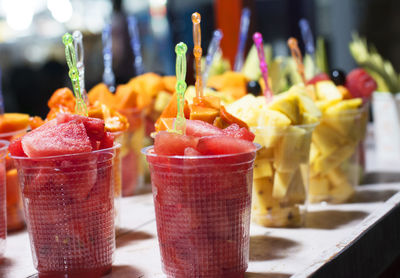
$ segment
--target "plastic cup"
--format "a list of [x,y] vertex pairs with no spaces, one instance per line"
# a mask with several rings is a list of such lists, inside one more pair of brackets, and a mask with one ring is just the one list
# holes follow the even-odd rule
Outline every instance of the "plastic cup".
[[[21,197],[20,188],[18,182],[17,171],[14,166],[11,157],[6,156],[6,188],[7,210],[7,231],[14,231],[19,230],[25,227],[25,223],[23,211],[23,206]],[[0,140],[10,141],[25,134],[27,130],[26,128],[20,130],[4,133],[0,133]]]
[[355,192],[355,188],[359,183],[362,167],[360,157],[360,146],[365,136],[368,119],[368,105],[365,105],[359,109],[345,111],[331,115],[323,114],[320,125],[316,127],[313,135],[310,156],[310,184],[308,194],[310,202],[315,203],[319,202],[342,203],[351,199]]
[[24,209],[31,246],[32,255],[34,264],[39,273],[39,277],[99,277],[111,271],[112,260],[115,246],[113,182],[113,165],[115,154],[115,148],[100,150],[87,153],[38,158],[13,157],[18,173],[24,205]]
[[261,145],[261,149],[257,152],[257,156],[255,162],[253,178],[253,190],[252,221],[260,225],[268,227],[299,227],[304,224],[306,211],[307,202],[306,202],[309,172],[309,157],[312,132],[317,124],[310,124],[308,125],[299,125],[284,127],[272,126],[256,127],[251,129],[256,134],[255,142]]
[[4,140],[0,140],[0,259],[4,255],[6,244],[7,227],[6,216],[6,177],[5,179],[6,174],[5,157],[7,153],[9,142]]
[[121,154],[120,152],[121,160],[122,182],[122,196],[133,196],[138,187],[139,188],[143,186],[144,173],[142,157],[140,151],[143,146],[144,134],[144,116],[143,111],[136,108],[131,108],[118,111],[127,118],[130,125],[128,130],[116,136],[116,141],[121,144]]
[[156,155],[153,151],[153,146],[142,149],[149,163],[156,216],[157,230],[163,269],[168,277],[183,278],[200,277],[207,278],[228,277],[232,278],[243,277],[248,265],[249,255],[249,233],[251,202],[251,194],[253,163],[256,152],[227,155],[199,156],[164,156]]

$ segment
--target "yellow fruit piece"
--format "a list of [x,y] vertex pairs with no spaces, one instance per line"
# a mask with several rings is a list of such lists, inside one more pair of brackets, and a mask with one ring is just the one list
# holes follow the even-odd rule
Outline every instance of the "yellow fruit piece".
[[263,177],[271,177],[273,173],[271,164],[270,159],[259,159],[257,158],[254,163],[253,178],[255,179]]
[[342,95],[342,99],[351,99],[353,98],[351,94],[348,89],[344,86],[339,85],[338,87],[337,85],[337,88]]
[[341,113],[346,112],[351,112],[354,110],[359,108],[362,104],[362,99],[360,98],[352,98],[354,99],[343,100],[337,103],[332,105],[326,109],[326,114],[329,115]]
[[250,94],[248,94],[233,103],[226,106],[226,109],[229,113],[245,122],[248,126],[257,126],[257,121],[259,114],[260,110],[256,108],[259,106],[258,105],[254,96]]
[[308,114],[318,119],[322,116],[321,112],[312,99],[307,93],[304,87],[305,86],[301,86],[297,85],[298,86],[293,86],[289,91],[297,95],[299,108],[301,114],[307,113]]
[[272,195],[272,190],[273,186],[271,178],[267,177],[262,177],[264,178],[258,178],[253,180],[253,192],[252,197],[253,195],[252,209],[257,211],[261,213],[266,213],[270,208],[276,206],[274,207],[279,206],[279,201],[273,198]]
[[298,124],[300,121],[300,115],[298,101],[296,95],[289,92],[287,92],[274,96],[273,100],[268,104],[268,108],[272,110],[278,111],[284,114],[290,119],[292,124]]
[[305,112],[303,113],[302,114],[302,119],[301,124],[304,125],[313,124],[318,123],[319,120],[320,119],[311,114],[306,112]]
[[289,126],[286,131],[283,135],[281,140],[277,143],[274,149],[274,166],[278,171],[283,172],[293,172],[302,163],[308,163],[309,159],[309,155],[311,140],[311,133],[300,127],[293,126]]
[[329,80],[323,80],[325,81],[320,81],[316,83],[315,87],[316,89],[316,93],[318,100],[342,100],[342,95],[333,82]]
[[284,134],[286,129],[291,123],[290,119],[284,114],[280,112],[272,110],[267,109],[260,112],[260,116],[258,120],[258,126],[255,130],[257,140],[264,143],[259,143],[267,147],[274,147],[279,141],[282,137],[282,134]]
[[299,167],[295,172],[293,176],[292,180],[290,184],[285,197],[283,201],[286,204],[304,204],[306,196],[306,192],[305,185],[303,177],[303,172],[305,175],[309,174],[304,171],[302,172]]
[[317,146],[322,155],[327,156],[329,155],[333,152],[341,145],[346,142],[344,138],[335,130],[326,124],[327,123],[321,122],[315,129],[312,136],[312,140]]
[[262,213],[252,212],[252,221],[262,226],[269,227],[297,227],[301,226],[304,221],[304,216],[301,212],[298,205],[290,207],[271,207],[266,213]]
[[275,198],[281,199],[285,196],[287,192],[294,175],[294,172],[282,172],[276,171],[274,177],[272,196]]
[[339,165],[346,160],[352,156],[356,149],[356,145],[346,144],[341,147],[336,149],[334,152],[327,156],[322,155],[317,157],[311,165],[311,176],[314,176],[320,173],[326,173],[331,170],[335,168]]
[[337,203],[341,203],[346,201],[350,199],[354,194],[355,191],[353,186],[349,182],[348,178],[344,172],[338,168],[328,171],[327,175],[332,184],[332,188],[330,192],[332,198],[331,202]]
[[257,158],[261,159],[265,158],[271,160],[273,159],[273,148],[269,148],[263,147],[258,151],[257,152]]
[[321,155],[321,154],[318,148],[315,144],[311,144],[310,149],[310,164],[311,164],[315,161],[317,157]]
[[313,203],[320,202],[329,199],[329,195],[330,183],[327,177],[322,175],[318,175],[311,178],[310,177],[309,184],[308,193],[309,197],[309,201]]
[[328,108],[333,105],[340,102],[340,99],[335,99],[331,100],[319,100],[315,102],[317,107],[319,108],[322,113]]
[[258,126],[262,127],[265,126],[286,127],[290,125],[291,121],[283,112],[267,109],[266,110],[260,111],[260,114],[258,122]]
[[160,113],[166,108],[172,97],[173,96],[169,93],[165,91],[160,91],[157,96],[154,105],[154,110]]

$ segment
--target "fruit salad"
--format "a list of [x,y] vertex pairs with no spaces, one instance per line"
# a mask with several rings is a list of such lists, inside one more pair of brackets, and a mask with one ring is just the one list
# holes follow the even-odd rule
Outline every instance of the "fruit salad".
[[[21,229],[25,226],[25,224],[23,213],[23,208],[19,185],[18,183],[17,172],[10,158],[6,155],[6,178],[7,222],[7,231],[13,231]],[[28,114],[14,113],[4,113],[0,118],[0,139],[10,141],[25,134],[30,123],[30,118]]]
[[181,135],[173,132],[161,131],[156,134],[154,146],[146,148],[143,151],[147,158],[150,168],[156,216],[157,229],[162,261],[164,271],[168,277],[183,278],[197,277],[234,278],[244,277],[249,258],[249,232],[251,201],[252,172],[256,149],[252,142],[254,135],[246,128],[233,124],[224,129],[219,128],[205,122],[197,120],[186,120],[186,135]]
[[368,118],[368,99],[376,87],[375,81],[364,71],[360,69],[355,69],[346,76],[341,71],[333,70],[330,78],[328,75],[320,75],[311,80],[308,87],[315,97],[315,102],[322,112],[321,122],[316,128],[313,134],[310,156],[310,182],[308,194],[310,202],[318,202],[325,201],[335,203],[347,202],[353,196],[360,177],[360,146],[365,135]]
[[263,147],[258,151],[254,166],[253,181],[253,194],[252,217],[253,221],[263,226],[276,227],[294,227],[301,226],[304,221],[309,168],[309,156],[312,132],[318,122],[321,115],[320,111],[306,92],[304,86],[296,85],[286,92],[275,96],[271,102],[267,103],[264,96],[256,97],[250,94],[227,106],[229,112],[247,123],[256,136],[255,141]]
[[105,132],[104,120],[77,115],[58,113],[55,119],[49,121],[25,135],[14,140],[9,146],[9,150],[16,166],[23,198],[24,208],[28,230],[30,236],[33,260],[35,266],[39,272],[39,277],[99,277],[111,270],[112,258],[115,247],[113,181],[113,164],[115,153],[114,139],[110,132]]

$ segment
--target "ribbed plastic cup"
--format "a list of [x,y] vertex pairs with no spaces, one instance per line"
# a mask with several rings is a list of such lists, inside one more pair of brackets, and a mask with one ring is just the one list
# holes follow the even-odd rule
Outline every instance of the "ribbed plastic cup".
[[256,136],[254,141],[261,145],[261,149],[257,153],[254,169],[252,216],[252,221],[260,225],[268,227],[299,227],[304,224],[307,207],[307,194],[309,171],[309,157],[312,132],[317,124],[310,124],[306,125],[299,125],[284,127],[272,126],[256,127],[251,129]]
[[120,157],[121,155],[122,187],[122,196],[131,196],[135,194],[136,189],[143,186],[144,174],[142,157],[140,151],[143,146],[144,134],[145,131],[144,126],[144,116],[143,111],[136,108],[127,109],[119,110],[119,112],[127,118],[130,126],[128,130],[120,134],[116,139],[121,145],[121,150]]
[[[9,156],[6,156],[6,188],[7,210],[7,231],[14,231],[19,230],[25,227],[25,222],[23,210],[23,206],[20,192],[20,188],[18,182],[17,171],[14,166],[12,160]],[[12,140],[25,134],[27,130],[26,128],[20,130],[4,133],[0,133],[0,140],[12,141]]]
[[308,193],[310,202],[315,203],[319,202],[342,203],[351,199],[355,192],[355,188],[359,183],[362,166],[360,158],[360,146],[365,137],[368,119],[368,105],[365,105],[359,109],[350,110],[331,115],[323,114],[320,125],[317,126],[313,134],[310,157],[310,184]]
[[236,278],[243,277],[248,265],[249,255],[249,233],[251,202],[251,192],[253,167],[256,151],[247,153],[227,155],[199,156],[162,156],[154,154],[153,145],[142,150],[146,156],[149,163],[156,216],[157,230],[163,269],[168,277],[181,278],[192,278],[196,277],[209,278]]
[[5,157],[7,153],[9,142],[4,140],[0,140],[0,258],[2,258],[4,254],[6,246],[7,225],[6,218],[6,177],[5,179],[6,174],[5,169],[6,169],[5,162]]
[[18,173],[24,205],[24,209],[31,246],[33,262],[39,273],[39,277],[98,277],[110,271],[115,247],[114,212],[113,165],[116,147],[100,150],[87,153],[37,158],[13,157]]

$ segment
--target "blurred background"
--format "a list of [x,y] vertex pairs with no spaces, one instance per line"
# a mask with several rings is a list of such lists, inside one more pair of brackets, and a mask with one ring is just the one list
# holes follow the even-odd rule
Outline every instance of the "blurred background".
[[[190,53],[193,47],[191,14],[196,11],[202,15],[202,45],[204,54],[215,28],[221,28],[224,34],[221,44],[224,57],[232,63],[236,53],[241,9],[248,6],[251,10],[250,34],[258,31],[262,33],[265,42],[272,45],[273,55],[288,55],[289,51],[285,42],[291,35],[302,41],[297,21],[302,18],[308,19],[315,36],[322,36],[325,40],[329,68],[338,68],[348,71],[356,66],[350,54],[348,46],[353,32],[357,32],[374,45],[382,56],[392,62],[395,69],[400,71],[400,1],[396,0],[195,0],[185,0],[0,0],[0,65],[2,69],[2,87],[7,112],[24,112],[33,115],[45,116],[48,110],[46,103],[55,89],[66,86],[71,88],[61,36],[68,31],[80,30],[83,34],[86,90],[101,82],[103,71],[103,59],[101,33],[106,23],[112,24],[113,55],[113,66],[117,84],[126,82],[136,74],[133,65],[134,58],[130,44],[126,17],[133,14],[138,21],[145,71],[152,71],[160,74],[171,75],[175,73],[175,60],[174,45],[181,41],[187,43]],[[193,55],[189,54],[188,83],[193,83]],[[246,50],[248,51],[253,41],[248,35]]]

